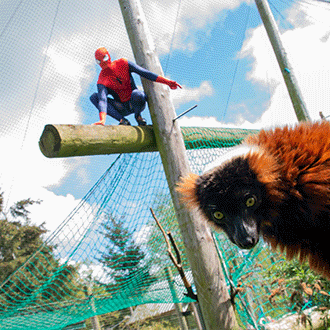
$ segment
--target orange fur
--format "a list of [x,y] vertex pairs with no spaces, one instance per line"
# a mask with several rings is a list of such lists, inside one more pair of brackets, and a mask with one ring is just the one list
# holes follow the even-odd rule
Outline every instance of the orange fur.
[[[312,269],[330,279],[330,254],[323,236],[328,236],[328,225],[324,219],[330,218],[330,123],[326,121],[312,123],[303,123],[292,127],[276,128],[272,130],[261,130],[259,134],[248,137],[244,142],[259,147],[245,155],[250,167],[257,177],[258,181],[264,184],[267,194],[268,217],[261,224],[261,230],[265,239],[272,247],[286,253],[288,259],[297,258],[302,262],[308,261]],[[319,221],[325,228],[320,228],[320,237],[314,234],[309,238],[291,244],[290,240],[282,241],[280,237],[275,237],[271,229],[275,226],[274,220],[281,218],[281,229],[284,225],[290,228],[287,234],[298,229],[291,223],[289,214],[294,214],[298,220],[298,227],[303,216],[306,222],[306,213],[310,222]],[[199,176],[191,173],[178,184],[177,190],[181,196],[181,202],[191,209],[199,206],[196,193],[198,186],[197,180]],[[280,213],[284,204],[287,209],[293,199],[297,208],[287,213]],[[315,248],[322,241],[323,251]]]
[[[279,201],[284,197],[285,193],[307,202],[311,211],[311,221],[313,221],[313,215],[323,211],[327,211],[330,206],[330,123],[326,121],[314,123],[304,123],[292,128],[286,127],[282,129],[278,128],[268,131],[262,130],[258,135],[247,138],[246,143],[256,145],[266,151],[264,155],[252,155],[249,159],[249,163],[254,172],[258,174],[258,179],[264,183],[273,201]],[[274,237],[267,237],[266,235],[265,240],[270,243],[273,249],[279,248],[280,252],[286,252],[288,259],[297,258],[302,262],[307,261],[309,262],[311,269],[330,279],[330,274],[329,259],[326,263],[321,256],[311,252],[310,246],[305,246],[303,242],[298,244],[285,246]],[[328,233],[325,232],[326,228],[320,228],[320,240],[325,239],[321,236]],[[263,226],[272,226],[268,223]]]
[[257,152],[251,152],[245,156],[248,158],[250,167],[257,175],[258,180],[265,185],[268,193],[273,202],[277,202],[283,198],[283,194],[279,188],[278,190],[278,184],[280,181],[280,167],[275,156],[274,158],[272,155],[261,149]]
[[184,204],[189,208],[193,208],[198,207],[198,203],[196,191],[197,187],[196,183],[196,179],[199,177],[197,174],[191,173],[184,178],[181,178],[180,182],[177,185],[176,190],[180,195],[180,201]]
[[330,196],[330,123],[326,121],[314,123],[304,123],[292,128],[286,127],[268,131],[262,130],[258,135],[249,137],[245,142],[257,145],[267,152],[263,155],[251,156],[249,163],[254,172],[258,174],[258,179],[268,187],[268,192],[275,198],[281,197],[283,191],[287,191],[296,196],[302,198],[301,193],[312,203],[316,203],[313,207],[316,212],[323,209],[325,205],[329,204]]

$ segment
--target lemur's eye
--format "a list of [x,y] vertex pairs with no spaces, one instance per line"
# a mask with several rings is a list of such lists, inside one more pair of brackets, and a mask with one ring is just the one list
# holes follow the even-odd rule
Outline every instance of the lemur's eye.
[[257,200],[253,197],[249,197],[246,201],[246,205],[247,207],[251,207],[255,205],[256,201]]
[[219,211],[217,211],[213,213],[214,218],[218,220],[220,220],[224,218],[224,214]]

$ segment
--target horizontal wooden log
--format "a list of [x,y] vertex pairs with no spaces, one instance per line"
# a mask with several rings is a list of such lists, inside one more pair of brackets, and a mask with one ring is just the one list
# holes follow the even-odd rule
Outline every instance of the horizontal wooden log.
[[[68,157],[94,155],[145,152],[152,152],[157,151],[156,142],[152,126],[138,126],[108,125],[104,126],[100,125],[46,125],[39,141],[39,146],[42,153],[49,158]],[[221,147],[229,147],[239,144],[247,135],[256,133],[256,130],[233,129],[190,127],[181,128],[187,150],[191,149]]]

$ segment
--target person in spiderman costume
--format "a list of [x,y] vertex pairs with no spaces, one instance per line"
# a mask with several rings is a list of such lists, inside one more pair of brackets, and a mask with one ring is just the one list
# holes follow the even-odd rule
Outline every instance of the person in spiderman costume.
[[[172,89],[182,88],[178,83],[155,74],[123,58],[112,61],[109,53],[106,48],[102,47],[95,51],[95,59],[102,69],[99,75],[97,83],[97,88],[98,92],[91,95],[90,100],[99,111],[99,116],[100,120],[93,125],[104,125],[105,123],[107,114],[118,121],[120,125],[131,125],[129,121],[124,117],[134,113],[137,122],[140,127],[146,125],[146,121],[141,117],[141,113],[144,109],[146,105],[147,97],[143,91],[138,90],[131,73],[135,73],[149,80],[168,85]],[[110,94],[112,98],[108,97]]]

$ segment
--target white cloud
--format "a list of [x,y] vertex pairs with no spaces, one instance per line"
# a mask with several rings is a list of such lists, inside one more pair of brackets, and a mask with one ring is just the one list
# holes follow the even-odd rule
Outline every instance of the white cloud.
[[[31,208],[31,218],[38,223],[43,221],[47,222],[46,228],[54,230],[58,224],[64,220],[69,211],[73,209],[77,202],[72,195],[58,196],[49,191],[48,187],[61,184],[62,179],[77,168],[86,163],[86,159],[49,159],[44,157],[38,148],[38,141],[45,125],[49,123],[81,123],[81,111],[77,104],[82,92],[85,81],[92,77],[86,69],[86,64],[75,62],[71,56],[56,50],[56,47],[49,47],[48,51],[42,50],[46,56],[38,90],[34,84],[24,84],[24,90],[20,90],[21,85],[16,85],[15,91],[18,107],[17,112],[13,111],[9,120],[0,123],[1,132],[0,139],[3,154],[6,161],[0,162],[1,188],[5,193],[5,200],[8,207],[18,200],[28,198],[44,200],[41,204]],[[6,98],[1,101],[2,109],[12,109],[10,98]],[[26,102],[32,98],[32,104]],[[8,85],[13,84],[9,78]],[[37,65],[35,65],[36,73],[38,73]]]
[[[322,5],[310,5],[304,4],[293,6],[288,12],[288,20],[294,25],[295,29],[289,30],[282,33],[281,38],[287,53],[290,62],[296,77],[310,116],[314,120],[320,119],[319,112],[323,111],[325,116],[330,114],[328,106],[330,99],[328,88],[330,84],[330,64],[328,57],[330,53],[329,26],[324,24],[330,20],[330,10],[324,10]],[[242,48],[240,56],[244,57],[248,57],[252,59],[252,67],[247,78],[253,82],[268,87],[272,90],[272,96],[268,108],[259,119],[256,123],[263,127],[267,127],[297,122],[293,108],[273,51],[263,26],[259,26],[249,32],[249,36]],[[317,16],[320,20],[310,19]]]
[[111,277],[109,276],[109,272],[110,270],[105,268],[101,263],[92,263],[88,265],[82,263],[79,267],[79,271],[80,277],[86,280],[86,281],[95,280],[99,281],[103,283],[110,283],[111,281]]
[[211,82],[209,81],[202,81],[199,87],[191,88],[187,86],[181,86],[184,88],[175,90],[176,91],[171,94],[175,107],[181,106],[179,105],[186,103],[187,103],[191,101],[198,101],[203,98],[207,96],[212,96],[214,93],[214,89]]
[[[330,20],[330,11],[325,9],[321,6],[305,6],[296,6],[288,11],[288,19],[295,28],[282,32],[281,39],[284,45],[310,115],[313,120],[321,119],[318,112],[322,111],[325,116],[329,115],[330,94],[328,90],[330,83],[330,62],[328,58],[330,51],[330,27],[324,23]],[[265,111],[258,120],[252,123],[240,116],[232,123],[225,124],[213,117],[184,116],[180,121],[180,126],[197,126],[245,128],[257,129],[274,127],[275,126],[296,123],[297,119],[274,53],[263,25],[248,31],[248,36],[243,45],[239,57],[251,59],[251,69],[247,75],[247,79],[253,83],[267,89],[271,94],[271,98]],[[318,20],[314,20],[310,17],[318,17]]]
[[75,199],[72,195],[68,194],[65,196],[57,195],[45,189],[39,193],[43,199],[40,204],[35,204],[29,207],[29,210],[33,216],[30,217],[34,224],[39,225],[45,222],[46,224],[46,229],[51,233],[63,222],[74,208],[79,204],[80,200]]
[[4,193],[5,205],[7,209],[17,201],[29,198],[36,200],[42,200],[42,204],[36,204],[29,207],[31,214],[31,220],[38,225],[46,221],[46,229],[52,231],[60,224],[73,209],[79,201],[69,194],[65,196],[57,195],[48,190],[46,187],[59,183],[65,175],[79,165],[77,161],[68,165],[68,160],[54,159],[51,160],[44,157],[41,153],[38,147],[38,130],[33,135],[29,135],[22,149],[20,140],[15,140],[15,135],[0,137],[0,142],[3,154],[10,155],[10,161],[4,161],[0,163],[1,177],[1,189]]
[[[250,3],[252,0],[227,0],[223,1],[213,0],[198,0],[184,1],[179,4],[177,1],[173,0],[160,1],[156,0],[145,0],[143,3],[143,8],[145,12],[150,30],[157,46],[157,50],[160,55],[169,52],[171,45],[173,50],[189,51],[190,52],[195,51],[199,47],[198,42],[196,37],[197,33],[202,33],[207,37],[215,22],[219,19],[219,15],[222,11],[229,10],[233,10],[243,3]],[[166,21],[163,20],[166,16]],[[173,39],[173,33],[175,34]]]
[[133,233],[133,240],[134,240],[136,244],[141,245],[146,244],[152,232],[153,228],[153,226],[147,225],[143,225],[138,231]]
[[[93,54],[96,48],[103,46],[107,47],[113,57],[127,57],[133,61],[133,57],[119,7],[116,1],[101,3],[93,8],[93,19],[89,21],[90,13],[90,3],[84,2],[77,7],[74,3],[66,2],[61,4],[50,46],[46,47],[50,31],[40,34],[51,22],[54,13],[50,10],[46,12],[41,8],[32,8],[43,13],[33,26],[27,26],[15,34],[16,42],[13,47],[3,46],[6,51],[1,53],[1,92],[0,105],[3,120],[0,124],[0,140],[4,161],[0,163],[1,182],[2,188],[10,197],[9,203],[25,198],[42,199],[44,207],[40,204],[34,208],[36,218],[41,219],[41,209],[53,210],[49,219],[50,227],[64,219],[66,212],[78,202],[72,195],[58,196],[46,189],[52,185],[59,185],[68,174],[79,169],[86,159],[47,159],[39,151],[37,142],[46,123],[81,123],[83,114],[79,104],[80,98],[97,74]],[[329,51],[329,11],[315,6],[301,8],[303,15],[297,19],[298,11],[293,9],[288,12],[289,20],[296,26],[294,30],[284,32],[283,41],[286,45],[308,106],[313,117],[318,117],[318,111],[324,111],[324,115],[329,115],[330,111],[328,107],[330,103],[328,90],[330,73],[328,57]],[[294,115],[279,73],[272,49],[266,46],[268,39],[261,26],[251,31],[242,49],[241,56],[250,58],[254,61],[248,79],[258,84],[270,86],[273,93],[269,108],[256,123],[250,123],[240,116],[235,123],[226,126],[252,128],[294,120]],[[206,36],[222,10],[237,8],[244,1],[194,0],[182,3],[176,27],[173,49],[194,51],[198,47],[196,34],[202,32]],[[162,1],[150,0],[142,2],[159,54],[168,53],[172,38],[178,7],[177,1],[171,0]],[[199,87],[191,88],[187,86],[172,93],[175,106],[194,101],[213,95],[214,89],[211,82],[203,81]],[[225,126],[213,117],[186,117],[180,119],[181,126]],[[64,13],[74,12],[77,19],[68,20],[66,15],[60,16]],[[7,65],[15,59],[20,58],[16,65]],[[104,7],[108,10],[107,15],[109,20],[105,20]],[[322,23],[315,21],[310,17],[319,17]],[[40,76],[39,90],[35,89]],[[20,78],[20,86],[16,82],[18,74]],[[39,12],[33,12],[36,18]],[[169,19],[164,21],[164,16]]]
[[54,71],[68,78],[75,79],[78,77],[83,77],[85,74],[84,70],[85,68],[83,64],[78,61],[74,58],[70,58],[70,54],[69,56],[65,53],[56,51],[54,48],[50,48],[47,52],[47,56],[49,57],[51,61],[54,65],[54,70],[52,70],[52,72]]
[[[24,24],[24,29],[19,28],[15,29],[15,43],[0,53],[1,74],[0,78],[1,92],[0,104],[3,119],[0,125],[0,140],[4,162],[0,162],[0,185],[5,194],[6,207],[10,206],[16,201],[27,198],[44,201],[39,205],[30,206],[32,221],[39,224],[45,220],[47,229],[53,231],[67,216],[72,211],[79,201],[70,194],[56,195],[48,189],[52,186],[60,186],[64,178],[74,171],[77,177],[86,182],[86,172],[81,168],[90,160],[86,158],[64,159],[47,159],[39,151],[38,142],[45,124],[78,124],[82,122],[83,115],[80,104],[82,94],[97,75],[94,54],[95,49],[105,45],[114,56],[118,55],[132,58],[132,54],[120,11],[118,2],[101,4],[93,8],[93,18],[98,24],[91,24],[91,21],[83,18],[90,17],[90,2],[81,3],[78,7],[74,3],[66,2],[60,5],[57,18],[54,22],[55,7],[49,4],[34,8],[29,20],[35,17],[34,24]],[[13,22],[18,28],[24,19],[21,12],[18,12]],[[104,5],[109,8],[108,13],[111,17],[111,24],[104,20]],[[49,46],[47,43],[51,27],[48,23],[55,23]],[[75,18],[68,20],[67,13],[74,13]],[[10,33],[10,27],[6,30]]]
[[261,124],[260,122],[252,123],[248,121],[242,117],[241,116],[237,118],[236,122],[230,123],[225,123],[221,121],[217,120],[217,118],[212,116],[202,116],[204,117],[196,116],[185,116],[179,119],[179,123],[181,127],[210,127],[233,128],[255,129],[259,129],[262,128]]

